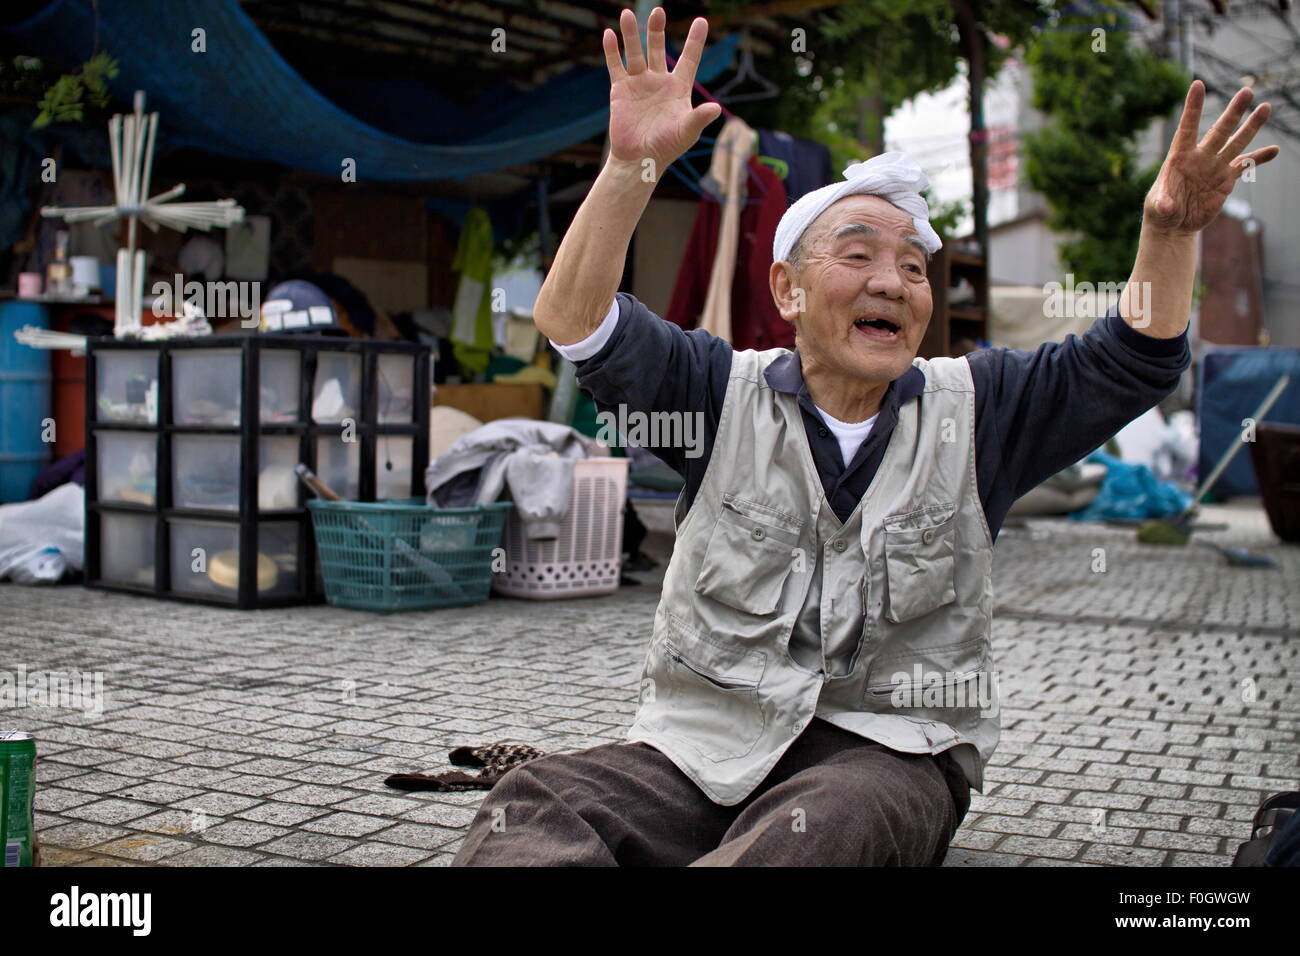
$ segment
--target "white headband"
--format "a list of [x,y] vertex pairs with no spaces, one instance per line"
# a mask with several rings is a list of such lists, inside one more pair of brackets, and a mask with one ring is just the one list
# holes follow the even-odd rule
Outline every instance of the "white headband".
[[856,194],[878,195],[911,216],[918,235],[931,255],[941,247],[941,241],[929,222],[928,203],[919,193],[930,185],[928,178],[910,157],[900,152],[887,152],[864,162],[851,162],[844,170],[845,181],[828,185],[806,194],[799,199],[785,212],[776,229],[773,253],[773,262],[786,260],[795,243],[813,221],[830,205],[843,197]]

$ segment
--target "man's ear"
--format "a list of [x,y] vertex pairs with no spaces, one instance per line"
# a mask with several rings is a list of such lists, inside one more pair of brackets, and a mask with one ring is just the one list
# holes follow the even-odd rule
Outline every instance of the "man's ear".
[[806,291],[797,286],[794,270],[789,262],[783,260],[772,264],[769,275],[770,286],[774,301],[782,318],[786,321],[792,323],[806,311]]

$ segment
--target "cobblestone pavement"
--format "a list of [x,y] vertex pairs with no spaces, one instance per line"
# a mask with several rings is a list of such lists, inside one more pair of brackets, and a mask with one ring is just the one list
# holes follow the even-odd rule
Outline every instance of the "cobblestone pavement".
[[[103,672],[103,714],[31,705],[0,714],[0,721],[35,733],[40,755],[37,824],[50,865],[447,865],[484,793],[400,793],[383,786],[390,772],[447,770],[446,752],[459,745],[511,740],[558,752],[620,740],[633,715],[638,673],[658,592],[654,574],[641,585],[607,597],[546,603],[494,599],[473,608],[382,617],[323,606],[264,612],[237,612],[70,587],[44,589],[0,585],[0,672]],[[1231,530],[1200,535],[1209,540],[1250,546],[1277,559],[1279,570],[1236,569],[1205,548],[1139,548],[1131,531],[1042,518],[1004,529],[996,548],[994,644],[1003,702],[1001,742],[945,865],[1227,865],[1264,794],[1300,786],[1300,548],[1278,544],[1256,506],[1206,508],[1205,521],[1229,521]]]

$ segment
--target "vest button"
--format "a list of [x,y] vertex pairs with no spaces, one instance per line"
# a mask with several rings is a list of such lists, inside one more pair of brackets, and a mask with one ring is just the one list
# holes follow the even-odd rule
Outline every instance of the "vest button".
[[760,527],[755,527],[751,533],[754,540],[763,540],[765,536],[764,530]]
[[828,437],[828,430],[824,427],[820,427],[818,430],[819,437]]
[[935,535],[933,529],[928,529],[923,532],[922,539],[923,543],[928,544],[932,543]]
[[836,552],[841,553],[845,551],[847,547],[846,540],[841,538],[833,540],[832,547]]

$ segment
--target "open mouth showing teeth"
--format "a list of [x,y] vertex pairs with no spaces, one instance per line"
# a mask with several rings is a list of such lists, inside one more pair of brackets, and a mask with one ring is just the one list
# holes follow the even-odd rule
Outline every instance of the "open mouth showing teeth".
[[876,338],[891,338],[896,337],[900,330],[900,326],[888,320],[881,318],[873,319],[860,319],[855,322],[855,328],[868,336]]

